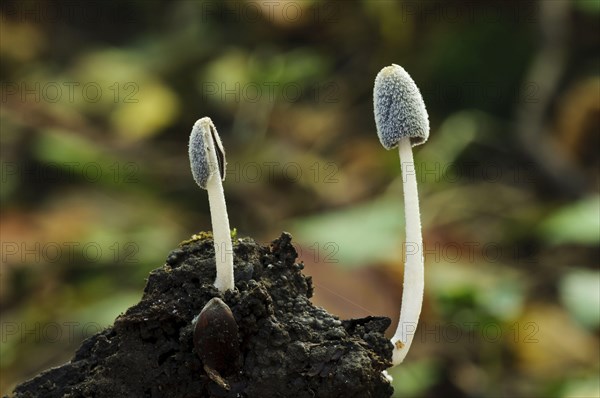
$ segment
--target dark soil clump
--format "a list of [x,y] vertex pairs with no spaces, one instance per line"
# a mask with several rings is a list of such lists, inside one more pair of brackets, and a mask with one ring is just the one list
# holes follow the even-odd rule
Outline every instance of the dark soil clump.
[[[236,290],[222,295],[214,288],[215,270],[213,242],[209,237],[192,241],[171,252],[164,266],[151,272],[141,301],[116,319],[114,325],[86,340],[69,363],[49,370],[16,387],[13,397],[68,397],[72,398],[85,397],[109,398],[122,397],[328,397],[391,397],[393,389],[381,372],[391,366],[392,346],[383,334],[390,324],[389,318],[373,317],[343,321],[310,303],[312,289],[311,279],[301,274],[303,265],[295,263],[297,255],[289,235],[285,233],[268,247],[260,246],[249,238],[236,240],[234,248]],[[219,297],[230,307],[239,328],[239,356],[230,368],[215,377],[209,377],[193,344],[193,320],[212,297]]]

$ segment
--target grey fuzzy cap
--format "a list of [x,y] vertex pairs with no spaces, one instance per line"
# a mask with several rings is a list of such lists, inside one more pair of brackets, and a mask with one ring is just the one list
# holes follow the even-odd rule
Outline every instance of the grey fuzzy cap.
[[383,68],[376,76],[373,95],[375,120],[378,134],[381,143],[387,150],[397,146],[401,138],[410,137],[412,146],[420,145],[428,139],[429,133],[429,125],[428,116],[422,96],[414,81],[406,71],[400,66],[394,64]]
[[[218,173],[223,181],[225,178],[225,153],[219,136],[216,128],[209,117],[204,117],[196,122],[193,126],[189,141],[189,155],[191,170],[195,181],[201,188],[206,189],[208,180],[213,173]],[[212,141],[214,147],[216,152],[217,164],[211,163],[209,153],[210,148],[209,141]]]

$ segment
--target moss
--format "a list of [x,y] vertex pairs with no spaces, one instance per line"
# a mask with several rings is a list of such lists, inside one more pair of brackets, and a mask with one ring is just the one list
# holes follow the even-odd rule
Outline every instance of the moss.
[[211,231],[201,231],[197,233],[193,235],[192,235],[190,239],[180,242],[178,246],[181,247],[192,243],[198,241],[202,241],[207,239],[211,239],[212,241],[213,235]]

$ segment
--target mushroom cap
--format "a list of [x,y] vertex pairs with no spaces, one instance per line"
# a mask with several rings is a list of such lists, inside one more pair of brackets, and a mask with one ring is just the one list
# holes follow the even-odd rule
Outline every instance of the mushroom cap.
[[412,146],[420,145],[428,139],[429,133],[429,123],[427,111],[421,93],[410,75],[399,65],[394,64],[383,68],[376,76],[373,95],[375,120],[378,134],[381,143],[387,149],[395,148],[403,137],[410,137]]
[[[209,117],[205,117],[198,120],[193,126],[189,141],[189,155],[191,170],[195,181],[201,188],[206,189],[208,181],[211,175],[218,172],[223,181],[225,178],[225,153],[219,136],[215,126]],[[212,161],[209,152],[213,146],[216,154],[216,163]]]

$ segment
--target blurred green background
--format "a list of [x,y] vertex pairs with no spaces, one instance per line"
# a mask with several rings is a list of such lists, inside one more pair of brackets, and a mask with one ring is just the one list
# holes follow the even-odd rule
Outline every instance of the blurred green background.
[[161,266],[169,251],[198,231],[211,229],[207,195],[194,184],[188,165],[187,142],[194,120],[210,115],[222,136],[229,164],[224,185],[232,227],[266,244],[284,230],[290,231],[316,287],[315,302],[343,318],[383,314],[397,319],[402,287],[403,235],[402,187],[396,151],[386,152],[378,142],[372,112],[372,88],[375,75],[384,66],[397,62],[410,73],[423,93],[432,126],[430,141],[415,150],[425,240],[426,294],[421,323],[406,362],[392,371],[397,397],[600,397],[600,297],[599,248],[600,4],[599,0],[557,1],[212,1],[55,2],[9,1],[0,2],[1,142],[1,304],[0,393],[8,393],[16,383],[69,360],[82,340],[112,323],[115,317],[140,299],[148,271]]

